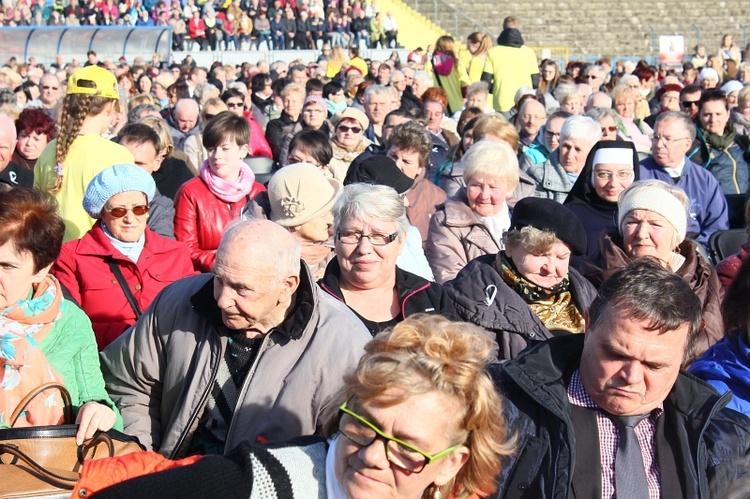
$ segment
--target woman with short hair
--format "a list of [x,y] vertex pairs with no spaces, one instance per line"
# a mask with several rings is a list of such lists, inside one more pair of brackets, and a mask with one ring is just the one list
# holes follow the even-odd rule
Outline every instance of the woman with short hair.
[[397,267],[396,261],[405,244],[409,225],[406,215],[403,198],[392,188],[381,185],[361,184],[346,185],[342,196],[334,206],[334,239],[336,258],[329,263],[324,276],[319,283],[322,289],[342,301],[358,316],[373,335],[395,325],[411,315],[421,313],[453,314],[452,306],[441,285],[433,283]]
[[599,258],[582,263],[581,272],[597,287],[611,274],[637,258],[644,257],[656,258],[662,266],[676,273],[686,281],[701,300],[705,327],[687,363],[698,357],[711,345],[725,335],[720,308],[723,292],[716,270],[699,254],[697,243],[686,237],[690,201],[682,189],[658,180],[637,181],[620,194],[618,202],[618,217],[616,230],[602,236],[599,241]]
[[17,142],[11,160],[33,171],[35,163],[42,153],[48,143],[56,138],[58,134],[58,127],[54,120],[46,113],[44,109],[32,107],[24,109],[15,121],[17,137]]
[[279,162],[282,167],[290,164],[288,159],[290,150],[289,146],[294,136],[302,130],[318,130],[323,131],[329,138],[332,133],[332,127],[327,118],[327,105],[322,97],[315,95],[309,95],[304,101],[299,121],[287,131],[282,143],[280,154]]
[[575,83],[562,83],[555,88],[554,93],[554,97],[559,103],[559,108],[564,111],[568,112],[573,115],[579,115],[583,113],[585,103],[582,95]]
[[363,135],[369,126],[369,120],[364,112],[354,108],[349,107],[333,116],[332,121],[334,133],[331,143],[333,157],[329,166],[333,177],[343,181],[353,160],[368,149],[373,143]]
[[514,191],[519,181],[518,161],[514,152],[507,144],[484,140],[473,145],[462,158],[463,176],[466,187],[459,189],[458,193],[441,205],[430,221],[430,229],[425,251],[437,282],[442,283],[452,279],[473,259],[485,254],[495,254],[503,248],[502,242],[503,234],[510,226],[510,213],[506,200]]
[[456,312],[464,320],[478,324],[494,334],[499,348],[498,359],[513,359],[524,349],[554,336],[583,333],[585,329],[585,314],[596,293],[594,287],[574,269],[568,266],[572,254],[582,255],[586,249],[586,234],[580,222],[572,212],[555,201],[537,198],[526,198],[519,201],[514,209],[509,230],[503,236],[503,249],[496,254],[486,254],[471,261],[454,279],[445,284],[446,291],[453,300]]
[[617,113],[617,117],[616,124],[619,130],[621,137],[634,143],[639,153],[650,154],[652,146],[651,139],[654,132],[648,124],[636,117],[636,108],[641,98],[639,91],[626,85],[620,84],[612,91],[612,106]]

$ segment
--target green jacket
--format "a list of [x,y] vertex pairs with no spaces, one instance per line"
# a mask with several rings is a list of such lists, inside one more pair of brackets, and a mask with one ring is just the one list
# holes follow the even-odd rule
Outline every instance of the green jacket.
[[64,300],[62,306],[62,315],[55,323],[40,345],[50,364],[62,377],[65,385],[70,393],[74,419],[80,407],[86,402],[95,401],[105,404],[115,410],[117,419],[113,428],[122,432],[123,424],[121,415],[106,391],[103,377],[100,366],[97,346],[91,323],[85,313],[71,301]]

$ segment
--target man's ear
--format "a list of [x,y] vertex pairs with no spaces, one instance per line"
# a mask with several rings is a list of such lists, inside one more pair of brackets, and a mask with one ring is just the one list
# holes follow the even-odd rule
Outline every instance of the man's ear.
[[290,275],[283,280],[281,284],[282,289],[279,298],[279,302],[289,302],[299,286],[300,281],[300,277],[297,275]]

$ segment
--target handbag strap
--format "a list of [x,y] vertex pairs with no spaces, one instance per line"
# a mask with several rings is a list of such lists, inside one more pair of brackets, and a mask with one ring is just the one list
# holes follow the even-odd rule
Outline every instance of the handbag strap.
[[137,319],[141,317],[142,312],[123,275],[116,261],[112,257],[108,257],[107,262],[112,272],[115,276],[119,284],[123,291],[128,302],[135,313]]
[[[104,457],[115,457],[115,447],[112,439],[106,432],[98,432],[94,437],[88,440],[84,441],[85,442],[77,447],[77,455],[78,461],[81,465],[86,460],[87,454],[90,449],[95,449],[99,444],[104,443],[108,447],[109,455]],[[97,459],[99,458],[92,454],[89,459]]]
[[19,460],[28,466],[36,473],[54,485],[63,489],[72,490],[77,482],[78,477],[75,478],[63,476],[48,470],[33,460],[32,458],[15,446],[10,444],[0,444],[0,455],[5,454],[10,454],[16,458],[11,464],[15,464],[15,460]]
[[19,403],[11,415],[9,420],[9,424],[12,428],[28,405],[35,398],[48,389],[57,389],[60,393],[63,403],[64,424],[72,424],[72,406],[70,393],[64,386],[58,383],[51,382],[41,385],[27,394]]

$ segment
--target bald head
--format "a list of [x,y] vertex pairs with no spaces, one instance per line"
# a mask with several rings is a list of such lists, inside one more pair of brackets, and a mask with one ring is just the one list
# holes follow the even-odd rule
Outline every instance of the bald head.
[[187,98],[181,99],[176,103],[173,113],[175,123],[180,131],[187,133],[196,126],[199,114],[199,107],[197,102],[192,99]]
[[6,168],[11,159],[12,156],[15,149],[17,136],[14,120],[5,114],[0,114],[0,171]]
[[229,227],[224,234],[217,252],[217,261],[225,256],[238,250],[242,252],[244,258],[257,264],[265,266],[280,279],[288,275],[299,275],[300,267],[301,250],[298,240],[287,230],[281,226],[268,220],[251,220],[237,222]]
[[589,96],[586,106],[586,112],[594,108],[600,107],[609,109],[612,108],[612,101],[611,97],[607,94],[603,92],[595,92]]
[[518,117],[518,122],[521,128],[521,131],[524,136],[532,140],[536,137],[540,129],[545,123],[547,118],[545,106],[535,99],[529,99],[523,103],[520,109]]

